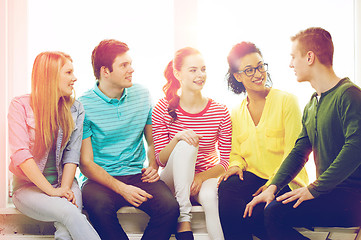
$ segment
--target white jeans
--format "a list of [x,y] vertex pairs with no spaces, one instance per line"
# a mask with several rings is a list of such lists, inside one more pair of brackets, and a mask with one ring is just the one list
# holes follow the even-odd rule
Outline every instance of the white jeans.
[[[166,166],[162,171],[160,175],[161,179],[166,183],[175,196],[180,207],[180,215],[177,222],[182,222],[191,221],[191,209],[192,207],[190,199],[190,188],[194,178],[195,170],[195,164],[198,152],[198,148],[188,144],[184,141],[179,141],[173,150],[169,158]],[[212,178],[203,182],[199,194],[195,198],[202,206],[205,212],[207,230],[209,235],[212,240],[223,240],[224,238],[219,218],[218,209],[217,178]]]
[[17,209],[26,215],[34,219],[47,222],[53,222],[56,229],[54,236],[56,240],[101,240],[97,233],[87,219],[81,212],[82,202],[81,192],[77,183],[74,181],[71,188],[75,195],[76,201],[78,208],[67,200],[68,199],[57,197],[52,197],[46,194],[34,185],[27,185],[17,190],[13,196],[13,202]]

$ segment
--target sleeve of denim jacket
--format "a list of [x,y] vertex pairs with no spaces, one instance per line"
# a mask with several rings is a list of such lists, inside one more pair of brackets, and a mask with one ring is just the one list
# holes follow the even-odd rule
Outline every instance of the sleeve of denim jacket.
[[33,157],[33,156],[30,150],[31,142],[31,137],[29,131],[30,128],[28,128],[27,121],[33,121],[33,119],[27,119],[26,111],[26,107],[20,98],[14,98],[11,102],[9,107],[8,118],[9,141],[10,153],[11,164],[16,167],[17,167],[26,160]]
[[[78,165],[80,161],[80,152],[82,143],[83,131],[83,125],[85,114],[85,112],[83,106],[80,102],[76,100],[72,108],[76,107],[75,108],[75,112],[72,111],[73,119],[77,119],[75,121],[75,126],[72,134],[71,135],[69,140],[64,150],[62,161],[63,164],[72,163],[76,164]],[[74,118],[74,114],[76,114],[76,118]]]

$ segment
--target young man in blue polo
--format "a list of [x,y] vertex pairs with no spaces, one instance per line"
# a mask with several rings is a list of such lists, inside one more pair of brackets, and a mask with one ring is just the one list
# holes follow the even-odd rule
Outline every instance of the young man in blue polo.
[[[117,211],[124,206],[134,206],[144,211],[150,216],[150,220],[142,238],[151,240],[158,239],[169,239],[171,234],[175,227],[179,213],[179,207],[174,197],[166,185],[159,179],[158,168],[155,159],[152,132],[151,112],[152,108],[149,93],[145,88],[138,84],[133,84],[132,79],[133,70],[132,61],[128,53],[129,48],[125,43],[115,40],[102,40],[92,53],[92,62],[94,73],[97,81],[94,87],[78,99],[83,103],[86,114],[84,124],[83,142],[81,152],[80,170],[87,179],[83,185],[82,190],[84,207],[88,213],[90,221],[103,240],[129,239],[117,220]],[[148,155],[149,164],[148,168],[143,168],[143,163]],[[149,149],[146,152],[143,141],[144,135]]]
[[[316,91],[305,108],[302,121],[303,127],[293,149],[283,163],[268,188],[262,193],[254,198],[246,207],[244,217],[250,216],[255,205],[259,203],[266,203],[266,208],[264,214],[265,225],[270,239],[285,240],[308,239],[292,227],[344,227],[361,226],[361,90],[347,78],[338,78],[333,70],[333,53],[334,49],[331,34],[322,28],[309,28],[297,34],[290,39],[293,41],[290,67],[294,69],[298,82],[308,81]],[[312,150],[316,167],[317,179],[307,187],[302,187],[284,194],[274,199],[276,194],[294,178],[307,161]]]

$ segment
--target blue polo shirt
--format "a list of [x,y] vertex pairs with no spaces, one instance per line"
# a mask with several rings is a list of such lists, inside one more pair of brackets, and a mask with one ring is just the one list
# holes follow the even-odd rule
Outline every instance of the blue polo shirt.
[[129,88],[125,88],[121,99],[111,99],[99,90],[97,82],[93,89],[86,92],[79,99],[84,106],[85,112],[83,139],[91,137],[94,158],[94,162],[106,170],[112,176],[118,176],[131,175],[141,173],[146,156],[143,139],[145,125],[152,124],[151,118],[152,106],[148,90],[140,85],[136,84]]

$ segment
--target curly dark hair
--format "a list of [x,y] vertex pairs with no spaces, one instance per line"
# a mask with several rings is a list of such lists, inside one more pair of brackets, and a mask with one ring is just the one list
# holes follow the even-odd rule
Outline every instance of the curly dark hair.
[[[235,77],[234,78],[234,73],[238,72],[239,70],[239,66],[237,62],[239,59],[251,53],[256,53],[260,54],[261,57],[263,57],[261,51],[257,48],[255,44],[250,42],[242,42],[237,44],[233,47],[228,55],[227,59],[229,67],[229,69],[226,75],[226,79],[228,83],[228,88],[237,94],[245,93],[247,91],[246,90],[242,82],[237,81]],[[267,82],[269,82],[265,84],[271,85],[272,82],[269,74],[267,71]]]

